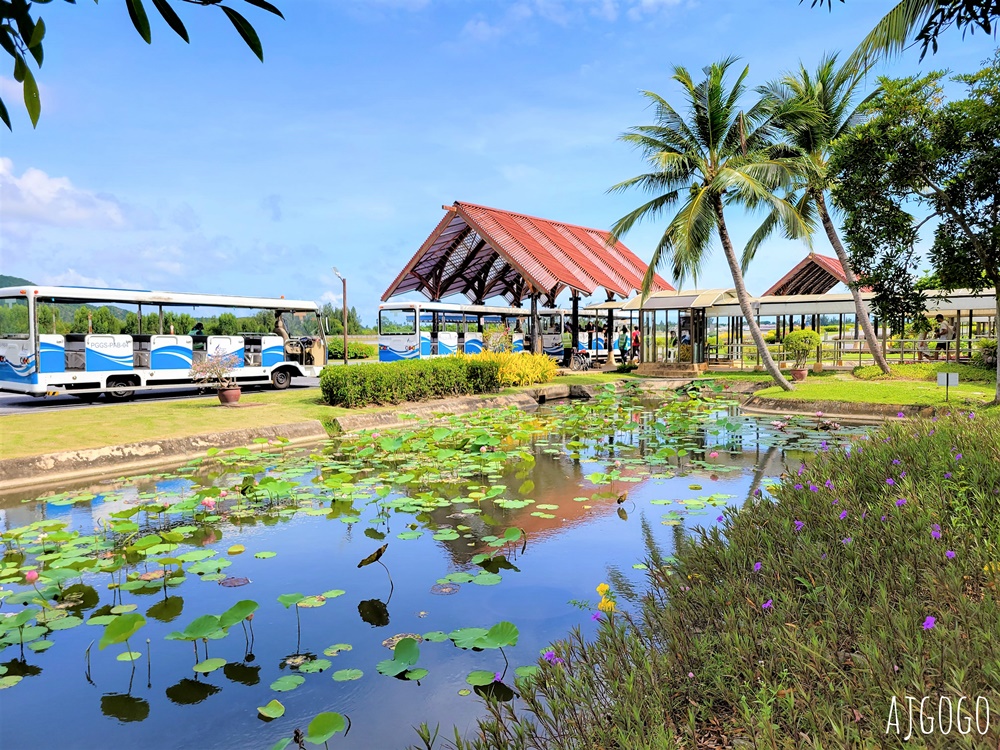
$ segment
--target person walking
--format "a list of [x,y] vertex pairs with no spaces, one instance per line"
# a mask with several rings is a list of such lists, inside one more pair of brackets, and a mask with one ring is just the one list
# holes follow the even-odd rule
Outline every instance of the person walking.
[[626,363],[628,359],[629,346],[630,342],[629,332],[627,327],[623,325],[620,330],[618,341],[618,346],[620,353],[622,365]]
[[633,329],[631,337],[632,341],[632,357],[638,359],[640,355],[641,340],[640,329],[638,325],[635,325]]

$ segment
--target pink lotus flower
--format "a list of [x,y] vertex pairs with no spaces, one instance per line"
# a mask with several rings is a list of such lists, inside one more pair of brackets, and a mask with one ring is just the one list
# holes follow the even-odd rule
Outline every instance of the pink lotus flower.
[[487,452],[487,448],[485,445],[480,447],[480,453],[484,453]]
[[221,490],[220,493],[220,497],[224,498],[227,497],[228,493],[228,491],[226,490]]
[[715,459],[719,455],[717,451],[713,451],[709,453],[709,458]]
[[216,502],[214,499],[206,498],[201,501],[201,505],[210,510],[214,509]]
[[25,572],[25,578],[26,582],[30,584],[34,584],[38,580],[39,576],[38,572],[34,570],[30,570]]

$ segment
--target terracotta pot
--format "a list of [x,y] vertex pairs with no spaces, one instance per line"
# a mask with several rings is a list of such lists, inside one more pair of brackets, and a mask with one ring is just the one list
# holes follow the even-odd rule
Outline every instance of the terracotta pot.
[[791,369],[790,372],[793,380],[797,382],[803,381],[807,378],[808,370],[804,369]]
[[230,404],[238,402],[241,395],[241,391],[240,387],[219,389],[217,392],[220,403],[225,404]]

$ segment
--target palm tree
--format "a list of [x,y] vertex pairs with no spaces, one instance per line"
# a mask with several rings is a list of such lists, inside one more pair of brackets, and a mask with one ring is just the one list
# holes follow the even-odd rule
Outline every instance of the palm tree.
[[[837,54],[823,56],[814,75],[800,65],[799,70],[763,87],[761,93],[772,100],[775,107],[789,114],[781,123],[786,132],[788,140],[802,155],[800,192],[797,204],[801,215],[808,216],[818,212],[821,223],[842,267],[853,297],[856,315],[876,363],[884,373],[889,374],[890,370],[873,328],[867,306],[861,296],[855,273],[828,210],[825,195],[830,185],[827,169],[832,143],[862,119],[858,111],[860,106],[877,94],[877,90],[855,105],[856,94],[869,67],[856,68],[848,64],[837,68]],[[761,243],[777,226],[781,217],[772,212],[744,248],[742,267],[745,271]],[[821,117],[798,117],[797,113],[808,103],[813,103]]]
[[[643,282],[643,297],[648,296],[656,269],[667,263],[671,263],[674,277],[680,284],[689,274],[695,282],[709,252],[713,233],[717,231],[729,266],[740,307],[767,373],[786,391],[792,388],[771,357],[754,314],[738,260],[726,226],[724,210],[727,205],[740,205],[751,210],[764,206],[770,208],[790,236],[805,236],[810,229],[792,204],[774,194],[776,189],[792,187],[798,161],[787,157],[775,140],[779,118],[792,113],[775,111],[772,100],[762,99],[745,111],[738,109],[749,67],[744,68],[733,85],[727,86],[726,75],[736,58],[727,58],[704,69],[706,78],[696,85],[685,67],[675,67],[672,78],[682,86],[688,116],[686,120],[664,99],[653,92],[642,92],[655,107],[655,124],[630,128],[620,139],[638,148],[653,170],[616,184],[609,193],[638,188],[654,197],[616,222],[610,231],[614,242],[640,221],[657,219],[677,203],[681,202],[656,247]],[[803,117],[812,106],[792,101],[788,106],[801,110],[795,114]]]

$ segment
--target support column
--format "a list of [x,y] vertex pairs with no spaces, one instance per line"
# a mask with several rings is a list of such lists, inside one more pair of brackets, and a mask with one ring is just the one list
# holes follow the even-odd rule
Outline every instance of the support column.
[[577,351],[579,347],[579,293],[574,290],[572,297],[571,327],[572,339],[572,346],[574,351]]
[[[613,342],[616,336],[614,329],[614,310],[610,307],[607,312],[607,333],[605,337],[605,345],[606,363],[610,366],[614,361],[613,351],[614,353],[614,346]],[[614,295],[608,293],[608,302],[614,301]]]
[[531,291],[530,308],[532,339],[531,351],[537,354],[542,352],[542,341],[540,329],[540,320],[538,312],[538,300],[539,294],[532,287]]

